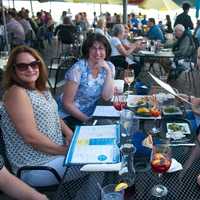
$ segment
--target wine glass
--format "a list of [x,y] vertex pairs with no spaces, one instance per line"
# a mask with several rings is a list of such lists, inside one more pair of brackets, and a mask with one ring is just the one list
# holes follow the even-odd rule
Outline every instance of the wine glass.
[[155,88],[154,91],[154,92],[151,97],[151,102],[152,106],[151,110],[151,114],[154,118],[154,123],[153,123],[154,125],[151,130],[151,131],[153,135],[158,133],[160,132],[160,128],[157,127],[157,120],[160,115],[160,106],[157,99],[155,92]]
[[[171,165],[171,150],[168,144],[155,144],[157,145],[153,146],[151,157],[151,167],[153,172],[158,173],[158,176],[160,180],[161,175],[169,169]],[[163,185],[162,184],[158,184],[153,187],[151,191],[151,194],[156,197],[161,197],[166,196],[168,192],[167,188]]]
[[126,83],[127,85],[128,83],[128,92],[127,90],[128,95],[129,95],[131,91],[130,90],[130,86],[132,82],[133,82],[135,77],[134,72],[134,70],[130,69],[125,69],[124,72],[124,80]]
[[116,94],[115,92],[113,100],[113,105],[115,109],[119,111],[123,110],[126,106],[127,104],[127,100],[125,95],[124,94],[120,94],[120,96],[117,92]]

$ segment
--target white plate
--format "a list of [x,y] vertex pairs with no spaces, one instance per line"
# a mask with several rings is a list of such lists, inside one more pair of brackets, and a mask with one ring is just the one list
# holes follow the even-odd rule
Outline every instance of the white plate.
[[168,127],[172,124],[175,124],[181,126],[182,128],[183,129],[179,130],[185,134],[191,134],[190,128],[188,123],[167,123],[167,131],[170,132],[176,132],[172,130]]
[[[191,134],[190,128],[188,123],[167,123],[167,131],[166,136],[167,138],[171,138],[175,140],[181,139],[185,137],[187,137],[185,136]],[[180,130],[176,131],[174,131],[168,127],[172,124],[175,124],[182,127]]]
[[168,48],[164,48],[159,51],[163,52],[172,52],[172,49]]
[[[182,115],[183,114],[179,107],[173,106],[167,106],[163,107],[162,111],[163,109],[163,114],[166,115]],[[165,109],[169,107],[172,107],[178,111],[175,112],[166,112]]]
[[127,102],[127,106],[131,108],[134,108],[140,106],[145,106],[146,104],[146,103],[138,105],[137,102],[141,99],[145,97],[149,97],[146,95],[128,95]]

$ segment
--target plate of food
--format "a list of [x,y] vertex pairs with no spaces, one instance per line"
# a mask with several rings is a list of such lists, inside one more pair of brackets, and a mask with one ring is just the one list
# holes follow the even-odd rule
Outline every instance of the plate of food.
[[142,97],[139,95],[129,95],[127,102],[127,106],[131,108],[146,107],[148,104],[148,97],[146,96],[142,96]]
[[166,138],[170,138],[174,140],[179,140],[184,138],[188,136],[189,135],[191,135],[190,127],[188,123],[179,123],[173,122],[171,123],[167,123],[167,129]]
[[145,107],[139,107],[141,108],[137,108],[135,112],[135,114],[140,116],[147,117],[151,116],[150,109],[149,109]]
[[182,115],[183,114],[179,107],[173,106],[167,106],[163,107],[163,114],[166,115]]

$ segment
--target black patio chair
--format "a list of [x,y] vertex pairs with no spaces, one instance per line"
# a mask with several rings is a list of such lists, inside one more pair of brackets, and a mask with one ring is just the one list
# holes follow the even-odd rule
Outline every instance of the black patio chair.
[[68,53],[68,55],[72,55],[71,52],[71,51],[76,44],[76,40],[77,36],[76,29],[74,26],[68,25],[70,26],[61,26],[60,30],[58,32],[58,44],[57,55],[60,55],[64,53]]
[[116,79],[120,79],[121,73],[124,69],[128,67],[128,64],[125,60],[125,56],[120,55],[118,56],[111,56],[109,60],[114,64],[116,73],[115,77]]
[[62,87],[63,85],[64,87],[65,81],[65,74],[68,69],[77,61],[77,58],[73,56],[68,56],[70,57],[67,57],[63,60],[61,62],[58,66],[56,70],[55,76],[49,77],[48,82],[54,96],[55,94],[56,96],[56,93],[57,89]]

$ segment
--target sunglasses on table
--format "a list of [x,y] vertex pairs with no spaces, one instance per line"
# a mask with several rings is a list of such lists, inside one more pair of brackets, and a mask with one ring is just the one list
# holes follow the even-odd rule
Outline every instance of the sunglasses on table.
[[40,66],[38,66],[40,63],[40,61],[36,60],[30,63],[19,63],[15,64],[15,67],[20,71],[26,71],[27,70],[29,66],[33,69],[36,69]]

